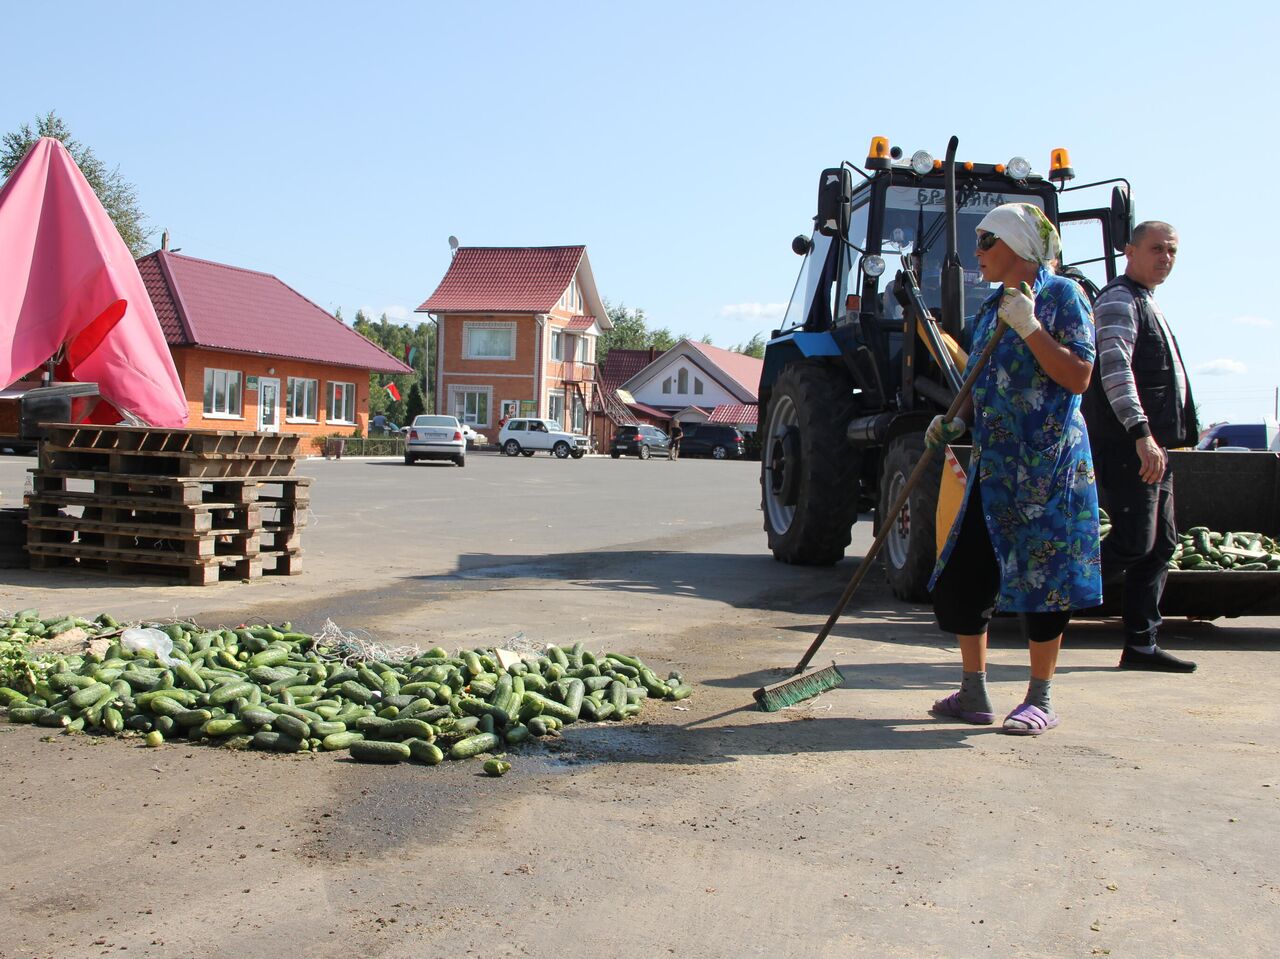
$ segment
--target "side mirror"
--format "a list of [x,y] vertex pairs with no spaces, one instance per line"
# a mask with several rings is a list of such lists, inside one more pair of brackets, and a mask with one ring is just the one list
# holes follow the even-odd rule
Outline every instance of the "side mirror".
[[850,216],[853,188],[851,172],[844,167],[824,170],[821,175],[818,196],[817,212],[815,223],[818,231],[826,236],[843,236],[847,233]]
[[1128,187],[1124,185],[1118,185],[1113,188],[1111,200],[1110,221],[1110,229],[1113,247],[1116,252],[1123,253],[1125,248],[1131,240],[1133,228],[1133,209]]

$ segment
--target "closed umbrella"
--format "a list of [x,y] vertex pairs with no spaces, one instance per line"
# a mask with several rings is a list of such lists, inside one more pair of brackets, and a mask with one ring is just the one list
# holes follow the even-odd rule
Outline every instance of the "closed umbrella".
[[10,385],[64,350],[58,371],[61,378],[97,383],[100,395],[119,411],[154,426],[178,428],[186,425],[189,415],[183,389],[150,298],[130,252],[97,197],[61,141],[46,137],[37,141],[0,190],[0,328],[0,385]]

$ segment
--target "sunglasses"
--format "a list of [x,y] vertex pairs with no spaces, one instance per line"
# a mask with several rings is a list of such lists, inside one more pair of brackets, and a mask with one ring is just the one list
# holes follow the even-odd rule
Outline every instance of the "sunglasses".
[[993,233],[988,232],[980,235],[977,240],[977,249],[984,252],[992,249],[999,240],[999,237]]

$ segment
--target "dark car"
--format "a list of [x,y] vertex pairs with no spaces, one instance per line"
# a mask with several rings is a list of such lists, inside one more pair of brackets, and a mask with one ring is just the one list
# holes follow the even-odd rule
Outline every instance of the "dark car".
[[684,433],[680,446],[680,454],[692,456],[709,456],[717,459],[734,458],[743,458],[745,454],[744,438],[741,432],[733,426],[704,423],[683,425]]
[[610,443],[610,456],[615,459],[623,455],[634,455],[646,460],[653,455],[669,456],[670,446],[670,438],[660,429],[647,425],[629,425],[620,427]]

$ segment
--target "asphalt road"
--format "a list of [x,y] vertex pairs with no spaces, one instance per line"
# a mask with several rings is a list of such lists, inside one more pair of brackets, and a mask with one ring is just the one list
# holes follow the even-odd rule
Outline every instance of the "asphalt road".
[[[846,674],[845,686],[782,714],[748,710],[751,689],[782,676],[818,630],[854,567],[811,570],[774,564],[763,547],[755,464],[471,456],[466,467],[367,460],[307,461],[301,470],[316,477],[302,575],[194,588],[25,571],[0,571],[0,606],[132,618],[192,617],[205,624],[287,619],[312,630],[329,621],[384,645],[469,646],[512,638],[636,652],[660,669],[681,668],[696,688],[685,704],[649,704],[638,723],[571,726],[562,742],[522,748],[504,780],[477,778],[464,766],[367,768],[328,756],[284,758],[175,747],[152,751],[0,725],[0,791],[10,826],[0,897],[0,956],[178,955],[559,956],[1267,956],[1280,929],[1280,712],[1269,683],[1280,648],[1280,620],[1170,622],[1165,644],[1202,664],[1192,677],[1117,672],[1118,630],[1109,620],[1073,623],[1053,691],[1063,726],[1036,740],[931,719],[926,709],[958,679],[958,652],[924,609],[897,603],[874,573],[822,651]],[[998,711],[1018,703],[1026,683],[1026,649],[1009,622],[994,628],[989,672]],[[26,458],[0,457],[0,505],[18,501]],[[51,837],[90,836],[91,859],[51,854]],[[852,558],[870,543],[870,524],[858,525]]]

